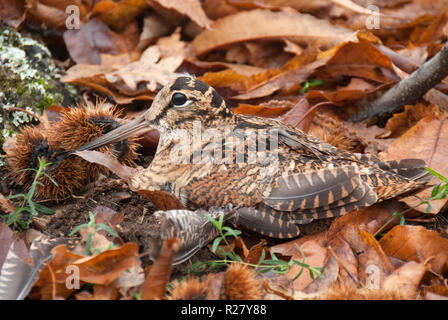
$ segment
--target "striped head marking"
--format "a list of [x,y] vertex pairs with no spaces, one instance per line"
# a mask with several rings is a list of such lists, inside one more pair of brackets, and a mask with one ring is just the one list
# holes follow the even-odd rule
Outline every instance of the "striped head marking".
[[233,116],[232,112],[227,107],[223,99],[216,90],[202,81],[189,77],[180,77],[172,81],[159,91],[145,117],[146,122],[151,126],[161,131],[167,131],[174,129],[190,128],[193,121],[201,121],[206,126],[210,126],[216,121],[221,121],[226,118]]
[[189,77],[179,77],[171,82],[161,89],[154,99],[151,107],[143,114],[124,125],[117,128],[95,140],[84,145],[75,151],[89,150],[111,143],[116,143],[133,136],[138,135],[153,129],[157,129],[160,133],[162,138],[165,134],[168,138],[172,134],[176,135],[179,129],[190,131],[193,127],[195,121],[199,121],[204,129],[209,128],[214,128],[219,129],[234,121],[234,115],[231,110],[227,107],[223,99],[214,89],[203,82]]

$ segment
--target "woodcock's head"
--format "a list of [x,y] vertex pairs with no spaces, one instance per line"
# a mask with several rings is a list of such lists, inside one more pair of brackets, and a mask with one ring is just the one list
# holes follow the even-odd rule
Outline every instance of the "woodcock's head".
[[199,80],[189,77],[179,77],[169,83],[161,89],[154,99],[152,105],[144,114],[124,125],[112,131],[98,139],[83,146],[76,151],[79,151],[96,148],[110,143],[114,143],[142,133],[151,129],[157,129],[162,136],[179,129],[191,129],[193,125],[194,121],[200,121],[204,127],[222,128],[224,121],[232,119],[233,115],[232,111],[227,107],[223,99],[214,88]]

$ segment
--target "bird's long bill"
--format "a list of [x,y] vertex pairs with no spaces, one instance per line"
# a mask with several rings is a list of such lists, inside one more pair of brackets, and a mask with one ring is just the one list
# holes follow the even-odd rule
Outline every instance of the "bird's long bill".
[[97,148],[109,144],[118,142],[145,132],[151,130],[146,121],[145,120],[145,112],[143,114],[131,121],[111,131],[95,140],[92,141],[84,145],[72,152],[73,153],[80,151],[96,149]]

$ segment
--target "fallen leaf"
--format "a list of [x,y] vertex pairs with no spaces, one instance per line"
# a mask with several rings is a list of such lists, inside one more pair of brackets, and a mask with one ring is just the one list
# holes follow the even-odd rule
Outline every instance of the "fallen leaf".
[[339,232],[343,232],[348,226],[356,226],[367,233],[374,234],[381,230],[390,219],[391,221],[387,226],[388,229],[399,223],[399,217],[392,220],[393,214],[395,211],[400,212],[405,208],[404,205],[395,200],[387,200],[359,210],[354,210],[342,216],[335,219],[332,223],[326,235],[327,241],[329,241],[337,236]]
[[428,269],[428,266],[422,263],[411,261],[402,266],[396,270],[390,275],[385,279],[382,285],[382,289],[391,292],[397,292],[404,299],[416,299],[418,292],[418,288],[423,276]]
[[[160,50],[157,46],[152,46],[145,50],[138,61],[128,63],[124,62],[126,58],[108,59],[110,61],[102,61],[102,65],[78,64],[69,69],[61,81],[65,82],[92,87],[94,90],[98,90],[112,95],[117,103],[129,103],[137,99],[151,100],[155,95],[156,91],[173,79],[182,75],[175,72],[181,64],[184,57],[180,56],[173,56],[162,58]],[[111,60],[114,64],[110,64]]]
[[[390,145],[387,150],[379,155],[384,160],[400,160],[410,158],[422,159],[426,162],[426,166],[436,171],[444,176],[448,176],[448,169],[446,165],[446,159],[448,155],[448,146],[445,142],[448,138],[448,114],[443,114],[439,116],[431,114],[418,121],[414,126],[403,134],[400,138]],[[437,213],[441,211],[445,205],[448,199],[430,200],[432,208],[430,213]],[[420,204],[420,200],[413,196],[402,199],[410,208]],[[431,189],[428,188],[417,194],[420,198],[431,197]],[[426,205],[422,205],[416,208],[423,213],[426,209]],[[438,179],[434,178],[432,182],[439,183]]]
[[448,273],[448,240],[435,231],[429,230],[421,226],[415,226],[408,225],[404,226],[396,226],[380,239],[380,244],[387,255],[407,261],[413,261],[423,263],[429,259],[430,269],[434,272],[446,276]]
[[282,39],[287,37],[291,37],[314,46],[329,48],[355,35],[351,30],[345,28],[334,26],[324,20],[316,18],[310,15],[302,14],[290,8],[285,8],[278,12],[273,12],[268,10],[258,9],[248,11],[244,11],[219,19],[212,24],[210,29],[204,31],[193,40],[193,47],[197,55],[200,56],[208,52],[222,47],[241,42],[262,39]]
[[210,26],[211,21],[206,15],[202,8],[201,4],[199,0],[151,0],[149,1],[154,2],[165,8],[174,10],[181,14],[188,16],[191,20],[198,24],[200,27],[207,28]]
[[115,158],[108,154],[103,153],[98,151],[91,151],[87,150],[85,151],[76,152],[75,154],[81,157],[88,162],[100,164],[104,166],[112,172],[127,182],[129,182],[131,176],[135,173],[137,169],[124,165]]
[[[307,264],[313,267],[323,267],[325,263],[325,259],[327,255],[327,249],[323,247],[316,242],[311,240],[302,244],[300,247],[305,257],[302,257],[301,253],[298,249],[296,252],[291,258]],[[288,278],[293,279],[301,272],[301,275],[297,279],[293,281],[293,289],[297,291],[301,291],[305,288],[313,281],[308,270],[298,265],[293,264],[290,269],[286,275]]]
[[151,14],[144,17],[143,23],[143,28],[140,37],[138,47],[141,50],[145,49],[149,45],[153,43],[158,38],[165,35],[169,34],[170,30],[171,30],[171,26],[159,16],[155,14]]
[[123,272],[139,263],[138,252],[138,245],[134,243],[127,243],[116,249],[110,249],[90,257],[84,257],[70,263],[70,265],[78,266],[79,268],[80,279],[86,282],[98,284],[107,284],[113,281]]
[[259,106],[244,104],[239,104],[238,107],[233,109],[232,111],[237,114],[241,114],[252,115],[260,117],[263,117],[274,118],[279,116],[291,109],[291,106],[283,106],[272,107],[264,105],[257,105]]
[[416,105],[408,105],[404,106],[404,111],[399,113],[394,113],[392,118],[389,119],[385,127],[386,129],[390,131],[390,137],[399,137],[405,132],[413,126],[421,119],[428,115],[434,114],[436,115],[440,113],[439,108],[435,105],[431,105],[427,106],[421,103],[417,103]]
[[121,0],[117,2],[114,2],[110,0],[101,0],[103,1],[97,2],[90,14],[93,17],[97,17],[107,24],[110,27],[116,30],[122,30],[132,21],[149,7],[149,5],[146,0]]
[[66,22],[68,15],[65,10],[70,6],[76,6],[79,10],[79,18],[82,20],[91,9],[92,1],[74,0],[25,0],[27,9],[27,22],[28,20],[38,25],[43,25],[50,29],[57,29],[62,32],[66,30]]
[[0,212],[3,212],[7,214],[13,214],[16,210],[12,203],[11,203],[9,199],[7,199],[4,195],[0,193]]
[[380,245],[371,234],[361,229],[355,225],[349,225],[337,234],[348,243],[356,256],[358,263],[359,282],[363,285],[367,285],[371,275],[371,270],[374,269],[379,284],[383,283],[384,279],[394,271],[394,269],[387,256]]
[[177,239],[169,239],[165,241],[158,257],[152,266],[142,286],[141,290],[142,294],[141,296],[143,300],[157,300],[162,299],[165,294],[166,288],[170,278],[174,256],[178,249],[180,245],[180,241]]
[[63,36],[68,52],[74,61],[79,64],[85,63],[88,64],[100,64],[101,60],[100,53],[105,53],[114,55],[119,53],[119,49],[113,38],[113,33],[101,20],[94,18],[84,25],[78,30],[69,30],[65,31]]
[[0,0],[0,20],[10,26],[17,29],[21,26],[24,21],[26,16],[25,9],[25,0],[12,1],[6,0]]

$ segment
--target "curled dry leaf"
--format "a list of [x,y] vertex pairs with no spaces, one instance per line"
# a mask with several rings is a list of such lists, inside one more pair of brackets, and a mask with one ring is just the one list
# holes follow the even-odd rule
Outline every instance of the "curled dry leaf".
[[209,27],[212,21],[207,17],[203,9],[199,0],[150,0],[150,2],[153,2],[165,8],[174,10],[183,15],[187,16],[201,27],[205,28]]
[[412,261],[405,264],[396,270],[390,275],[385,279],[382,285],[382,289],[390,292],[394,292],[398,293],[401,299],[416,299],[418,292],[418,288],[423,277],[423,276],[428,269],[428,265],[423,263],[419,263]]
[[369,233],[354,225],[349,225],[340,232],[339,236],[347,242],[356,256],[358,263],[359,282],[364,285],[366,285],[372,270],[374,268],[380,284],[389,275],[394,271],[394,269],[387,256],[375,238]]
[[29,254],[29,250],[25,244],[23,240],[19,239],[14,233],[3,221],[0,225],[0,272],[4,262],[9,250],[12,249],[16,255],[23,260],[30,261],[31,263],[31,258]]
[[167,239],[164,243],[158,258],[152,266],[141,288],[142,292],[142,300],[155,300],[162,299],[165,293],[167,284],[168,284],[170,278],[174,256],[178,249],[180,245],[180,240],[176,239]]
[[130,62],[128,56],[116,57],[108,57],[102,56],[101,65],[77,64],[68,70],[62,81],[74,84],[88,86],[96,90],[112,95],[117,103],[129,103],[137,99],[151,100],[155,95],[156,90],[182,74],[175,72],[181,64],[184,58],[183,56],[173,56],[162,58],[159,46],[152,46],[145,50],[138,61]]
[[390,138],[399,137],[405,132],[417,123],[418,121],[426,116],[433,114],[437,115],[441,113],[437,106],[432,104],[428,106],[421,103],[417,103],[416,105],[406,105],[403,112],[395,113],[388,121],[385,128],[390,131]]
[[415,226],[408,225],[404,226],[396,226],[380,239],[380,244],[387,255],[407,261],[414,261],[422,263],[429,259],[429,264],[432,271],[439,274],[446,276],[448,275],[448,240],[435,231],[429,230],[421,226]]
[[0,20],[10,26],[14,28],[19,28],[24,21],[26,16],[25,9],[25,0],[12,1],[6,0],[0,0]]
[[12,204],[9,199],[7,199],[4,195],[0,193],[0,212],[3,212],[7,214],[13,214],[16,210],[14,206]]
[[257,105],[239,104],[237,108],[235,108],[232,110],[234,113],[241,114],[252,115],[256,116],[261,117],[275,118],[283,114],[291,109],[291,106],[282,106],[272,107],[264,105]]
[[[387,200],[359,210],[355,210],[351,211],[345,215],[335,219],[329,229],[326,235],[327,241],[331,241],[331,239],[337,237],[338,233],[343,231],[348,225],[357,226],[362,230],[371,234],[374,234],[378,231],[392,218],[394,211],[402,211],[405,207],[404,205],[395,200]],[[399,217],[391,222],[387,227],[389,228],[399,223]]]
[[220,19],[214,22],[209,30],[205,30],[193,40],[193,48],[198,56],[219,48],[244,41],[274,39],[293,38],[313,46],[324,47],[329,48],[353,36],[353,31],[345,28],[331,25],[328,21],[316,18],[310,15],[300,13],[290,8],[285,8],[280,11],[276,12],[260,9],[240,12]]
[[[79,12],[79,17],[82,23],[91,9],[94,1],[76,0],[25,0],[26,4],[26,20],[40,26],[44,26],[45,29],[56,29],[63,33],[67,28],[66,24],[69,14],[76,13],[71,10],[67,13],[66,11],[69,6],[74,6],[78,8]],[[22,2],[21,0],[17,1],[12,1],[6,0],[7,2],[18,3]]]
[[129,182],[130,177],[135,173],[137,169],[124,165],[115,158],[108,154],[103,153],[98,151],[89,151],[88,150],[84,151],[76,152],[75,154],[81,157],[85,160],[94,163],[100,164],[104,166],[121,178],[127,182]]
[[80,275],[80,279],[86,282],[98,284],[107,284],[113,281],[123,272],[139,263],[138,252],[138,245],[134,243],[127,243],[120,247],[104,251],[97,255],[89,257],[84,257],[70,263],[72,265],[79,266]]
[[90,14],[93,17],[97,17],[107,24],[110,27],[116,30],[122,30],[132,21],[149,7],[149,5],[146,0],[121,0],[117,2],[109,0],[102,0],[96,4]]
[[[379,155],[385,160],[400,160],[408,158],[415,158],[425,160],[426,166],[436,171],[444,176],[448,176],[448,168],[446,165],[446,160],[448,156],[448,144],[445,142],[448,141],[448,114],[445,113],[440,116],[432,114],[425,117],[410,129],[403,134],[400,138],[390,145],[386,151]],[[445,205],[448,199],[430,200],[432,208],[430,213],[437,213],[441,211]],[[412,195],[403,199],[404,202],[411,207],[418,205],[421,201]],[[431,188],[428,188],[416,195],[422,198],[426,198],[431,196]],[[427,209],[426,205],[421,205],[416,209],[423,212]],[[436,177],[430,182],[438,183],[440,182]]]
[[69,30],[65,31],[63,36],[68,51],[72,59],[79,64],[83,63],[90,64],[100,64],[101,60],[100,53],[104,53],[113,55],[119,53],[119,49],[113,38],[113,34],[106,24],[97,18],[91,20],[86,24],[82,26],[80,30]]

